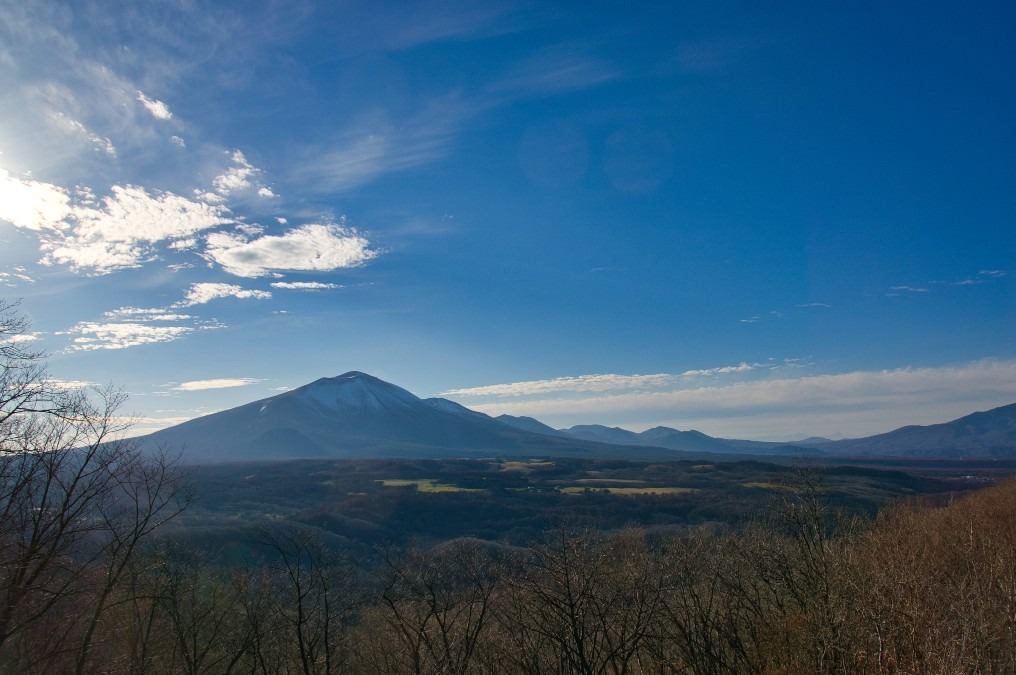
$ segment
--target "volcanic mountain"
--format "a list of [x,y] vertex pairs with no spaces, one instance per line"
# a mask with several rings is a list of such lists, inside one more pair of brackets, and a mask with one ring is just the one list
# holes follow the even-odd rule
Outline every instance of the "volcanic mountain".
[[432,456],[538,455],[595,456],[615,447],[543,435],[516,428],[443,398],[422,399],[400,387],[356,370],[336,377],[323,378],[283,394],[198,418],[142,437],[143,446],[150,449],[162,447],[183,452],[185,462],[198,463],[273,459],[381,456],[392,457]]

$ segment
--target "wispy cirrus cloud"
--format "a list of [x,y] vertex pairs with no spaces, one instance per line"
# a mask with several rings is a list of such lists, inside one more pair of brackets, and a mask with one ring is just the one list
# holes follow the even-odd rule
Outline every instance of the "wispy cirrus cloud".
[[225,271],[237,276],[252,278],[287,272],[312,271],[329,271],[360,266],[377,256],[379,251],[371,248],[368,239],[352,228],[335,224],[308,224],[290,230],[281,235],[268,235],[251,237],[242,233],[212,233],[206,239],[207,247],[204,254],[207,259],[221,265]]
[[402,172],[425,165],[443,157],[449,152],[462,127],[487,105],[475,100],[468,100],[458,94],[433,98],[420,104],[414,113],[397,117],[379,108],[362,112],[330,140],[326,140],[305,148],[291,172],[303,189],[329,193],[345,192],[390,174]]
[[182,321],[195,318],[189,315],[173,313],[169,310],[158,308],[148,308],[122,307],[117,309],[108,311],[104,313],[105,318],[112,320],[157,321]]
[[993,270],[981,270],[974,276],[963,279],[958,281],[948,282],[950,285],[963,286],[979,285],[991,280],[1001,279],[1009,274],[1003,270],[991,269]]
[[671,382],[675,376],[664,374],[638,375],[600,374],[516,382],[457,389],[442,392],[441,396],[459,396],[474,397],[479,396],[514,397],[563,392],[603,392],[624,389],[655,388],[663,386]]
[[111,140],[107,137],[102,137],[92,132],[81,122],[61,112],[55,112],[51,114],[51,118],[54,124],[70,135],[75,136],[86,141],[95,149],[103,152],[112,157],[116,157],[117,153],[116,148]]
[[29,275],[27,269],[20,266],[16,266],[9,272],[0,272],[0,284],[12,287],[17,287],[19,282],[26,283],[35,283],[35,279]]
[[506,32],[517,26],[505,18],[516,9],[514,4],[491,0],[420,0],[409,5],[388,0],[356,0],[342,5],[343,14],[356,17],[357,21],[336,21],[335,26],[337,33],[336,48],[347,54],[382,51],[403,51],[423,45],[449,40],[463,40]]
[[516,65],[499,80],[488,87],[490,92],[512,98],[555,94],[597,86],[618,78],[622,75],[620,70],[608,62],[591,54],[586,50],[576,45],[560,45],[543,48]]
[[449,390],[440,395],[445,396],[484,397],[526,397],[551,393],[566,394],[599,393],[617,391],[646,391],[666,388],[689,380],[743,373],[773,366],[742,363],[736,365],[690,370],[675,374],[597,374],[508,383]]
[[320,282],[272,282],[271,287],[279,289],[289,290],[312,291],[327,290],[343,288],[340,284]]
[[906,284],[902,284],[890,287],[886,295],[892,297],[912,293],[922,294],[942,291],[950,287],[978,286],[1007,277],[1009,272],[998,269],[983,269],[974,274],[958,280],[932,280],[919,286],[914,286]]

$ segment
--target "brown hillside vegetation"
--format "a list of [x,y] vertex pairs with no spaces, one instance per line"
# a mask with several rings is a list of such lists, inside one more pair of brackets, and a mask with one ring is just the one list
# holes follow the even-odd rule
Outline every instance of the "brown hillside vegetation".
[[[264,564],[227,567],[165,542],[134,557],[111,589],[102,568],[78,577],[76,594],[9,637],[0,648],[0,668],[5,672],[238,673],[1013,673],[1016,669],[1016,485],[1013,479],[938,508],[914,503],[891,507],[866,524],[840,518],[826,510],[816,474],[806,473],[764,522],[726,533],[697,528],[660,540],[634,528],[612,533],[562,526],[525,548],[509,548],[476,540],[455,540],[436,547],[383,550],[375,561],[352,561],[324,546],[312,528],[263,533]],[[97,620],[74,620],[98,593],[105,599]]]
[[857,668],[873,672],[1016,673],[1016,481],[1010,481],[972,494],[944,508],[932,509],[911,505],[894,508],[879,516],[875,526],[849,549],[843,583],[854,596],[846,608],[850,611],[844,635]]

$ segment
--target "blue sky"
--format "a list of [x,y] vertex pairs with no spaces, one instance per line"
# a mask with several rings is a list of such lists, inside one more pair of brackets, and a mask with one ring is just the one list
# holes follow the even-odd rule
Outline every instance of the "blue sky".
[[127,389],[138,432],[151,430],[350,370],[367,371],[424,396],[442,395],[484,412],[534,416],[556,427],[597,422],[639,430],[661,424],[722,436],[776,439],[815,434],[856,436],[946,419],[1016,401],[1016,44],[1011,37],[1016,11],[1010,3],[680,3],[376,2],[71,2],[0,0],[0,292],[32,318],[32,344],[49,352],[51,376],[66,383],[115,383]]

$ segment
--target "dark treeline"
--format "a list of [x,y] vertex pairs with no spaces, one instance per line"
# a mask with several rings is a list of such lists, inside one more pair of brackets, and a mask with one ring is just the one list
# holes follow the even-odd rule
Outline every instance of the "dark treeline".
[[[71,593],[0,644],[0,669],[5,672],[200,673],[933,673],[1016,673],[1016,482],[1012,481],[972,494],[948,506],[896,505],[866,523],[841,519],[827,508],[815,474],[805,473],[795,492],[786,492],[772,519],[732,531],[699,528],[657,538],[636,527],[608,533],[571,524],[556,528],[525,548],[461,538],[431,547],[379,548],[371,561],[352,560],[321,542],[319,531],[290,524],[261,531],[257,543],[265,558],[260,565],[224,566],[205,554],[163,540],[132,556],[114,584],[106,584],[103,567],[95,566]],[[102,597],[102,609],[95,622],[82,620]]]

